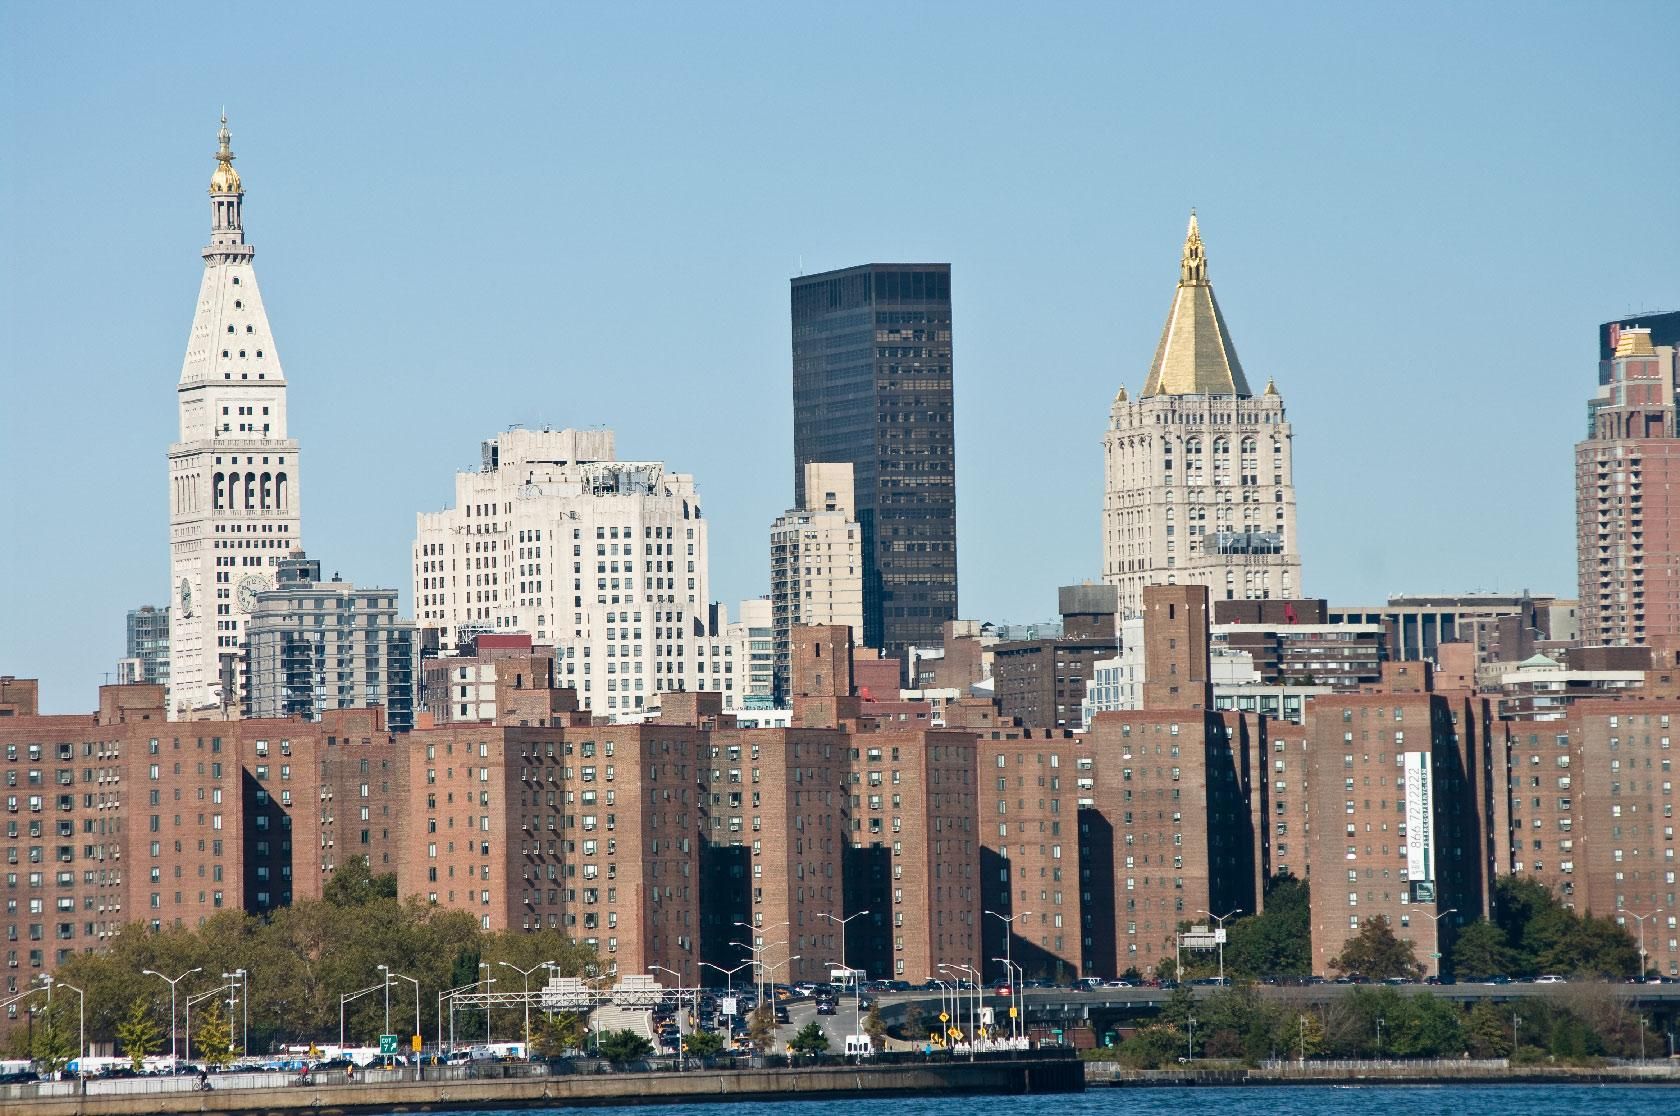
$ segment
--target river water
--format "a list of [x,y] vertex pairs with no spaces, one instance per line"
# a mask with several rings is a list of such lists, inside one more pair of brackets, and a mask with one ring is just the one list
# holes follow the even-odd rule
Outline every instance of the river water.
[[1592,1111],[1607,1116],[1673,1116],[1680,1111],[1680,1088],[1659,1086],[1593,1086],[1454,1085],[1424,1086],[1122,1088],[1096,1087],[1083,1094],[1027,1096],[916,1096],[885,1099],[682,1105],[507,1110],[490,1116],[531,1116],[535,1113],[587,1116],[671,1116],[677,1112],[717,1116],[761,1116],[773,1108],[779,1116],[945,1116],[949,1114],[1020,1116],[1181,1116],[1197,1111],[1227,1116],[1535,1116],[1571,1116]]

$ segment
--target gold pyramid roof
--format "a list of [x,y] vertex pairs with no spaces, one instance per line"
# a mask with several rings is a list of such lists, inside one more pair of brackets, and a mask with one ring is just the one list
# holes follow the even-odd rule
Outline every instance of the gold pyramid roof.
[[1196,216],[1192,210],[1181,262],[1181,278],[1141,396],[1202,394],[1252,396],[1207,275],[1207,264]]

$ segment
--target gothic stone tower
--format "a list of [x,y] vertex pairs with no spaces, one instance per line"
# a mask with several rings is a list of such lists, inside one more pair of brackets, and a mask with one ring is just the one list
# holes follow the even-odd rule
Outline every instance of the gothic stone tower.
[[1213,600],[1299,597],[1301,590],[1291,463],[1291,432],[1281,397],[1270,380],[1261,396],[1252,395],[1211,286],[1196,217],[1192,211],[1182,257],[1178,287],[1141,396],[1133,401],[1122,386],[1114,401],[1105,438],[1104,580],[1118,587],[1121,616],[1141,616],[1142,588],[1150,584],[1203,584]]
[[243,238],[242,191],[224,115],[211,183],[212,238],[202,252],[205,268],[178,386],[179,441],[169,448],[171,595],[174,606],[170,636],[169,712],[172,719],[239,705],[243,630],[257,592],[272,587],[275,566],[299,544],[299,449],[286,432],[286,384],[252,265],[254,250]]

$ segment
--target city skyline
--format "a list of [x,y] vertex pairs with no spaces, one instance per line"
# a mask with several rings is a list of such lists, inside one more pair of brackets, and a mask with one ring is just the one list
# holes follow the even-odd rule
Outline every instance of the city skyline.
[[[729,158],[698,168],[717,181],[690,200],[668,184],[738,138],[713,116],[669,99],[702,88],[749,112],[729,129],[784,123],[772,87],[789,63],[750,79],[670,68],[644,92],[618,86],[551,121],[500,84],[452,111],[378,86],[417,80],[440,47],[345,80],[343,103],[284,105],[267,92],[299,49],[295,30],[254,21],[245,72],[153,80],[215,39],[171,12],[136,29],[121,14],[77,41],[87,77],[72,94],[43,79],[71,38],[61,12],[10,12],[9,115],[0,148],[20,173],[5,180],[7,386],[0,459],[22,545],[4,547],[0,576],[30,589],[0,636],[0,673],[40,674],[45,709],[72,709],[121,655],[126,610],[170,603],[161,506],[172,378],[203,234],[203,186],[216,113],[226,98],[251,197],[250,237],[264,248],[264,291],[287,349],[292,421],[311,454],[310,546],[357,584],[403,585],[414,513],[433,510],[472,447],[513,424],[616,428],[628,457],[679,461],[708,495],[715,598],[728,604],[769,591],[762,526],[792,502],[788,476],[786,280],[871,259],[951,259],[958,339],[956,401],[964,618],[1048,617],[1054,586],[1100,577],[1101,433],[1115,385],[1141,388],[1187,209],[1196,204],[1218,249],[1220,290],[1252,380],[1278,379],[1297,431],[1304,593],[1362,605],[1391,593],[1523,588],[1574,595],[1571,445],[1581,435],[1598,322],[1676,305],[1672,148],[1658,144],[1623,175],[1614,131],[1677,80],[1659,71],[1624,89],[1586,50],[1588,15],[1520,29],[1499,60],[1423,26],[1388,26],[1374,84],[1349,89],[1328,131],[1310,128],[1318,85],[1239,52],[1240,13],[1205,35],[1186,105],[1119,81],[1019,90],[1023,104],[994,102],[966,48],[993,62],[1007,25],[964,29],[936,60],[951,76],[945,102],[969,140],[990,111],[1009,126],[972,154],[942,142],[930,157],[946,198],[911,198],[902,217],[795,201],[805,183],[791,172],[751,191]],[[1166,137],[1193,120],[1216,124],[1200,163],[1135,184],[1095,152]],[[1123,52],[1171,28],[1088,12],[1092,41],[1021,45],[1018,62],[1048,77],[1052,53],[1084,60],[1100,42]],[[1512,86],[1495,116],[1466,99],[1462,121],[1431,113],[1470,88],[1455,67],[1471,60]],[[572,58],[535,107],[558,110],[608,68],[604,60]],[[678,20],[651,44],[650,68],[728,30]],[[1273,79],[1285,110],[1275,121],[1229,97],[1243,77]],[[96,207],[62,178],[89,158],[118,188]],[[1422,35],[1443,73],[1395,72],[1410,42]],[[667,278],[630,312],[613,287],[650,271]],[[522,173],[562,187],[539,198],[505,187],[509,152]],[[460,43],[463,65],[486,69],[502,39]],[[536,38],[561,50],[586,17],[565,15]],[[37,468],[69,426],[83,441],[52,470]],[[1265,170],[1322,157],[1286,191]],[[305,50],[300,66],[329,68],[345,46]],[[637,112],[664,105],[649,127],[669,148],[647,147]],[[511,246],[500,204],[528,205]],[[589,17],[628,38],[636,16]],[[1411,175],[1400,196],[1372,184],[1386,174]],[[1115,124],[1116,142],[1085,144],[1086,130]],[[774,21],[761,35],[797,42],[800,29]],[[1349,468],[1346,457],[1372,445],[1396,448]],[[1089,104],[1140,101],[1111,121]],[[81,534],[90,496],[105,534]],[[493,389],[467,395],[458,386],[494,372]],[[1373,406],[1372,389],[1396,383],[1399,398]],[[703,137],[675,140],[685,122],[707,124]],[[101,296],[68,298],[91,274]],[[869,179],[839,175],[836,198]],[[1324,17],[1323,42],[1351,19]],[[1183,64],[1148,59],[1144,75]],[[366,499],[371,460],[381,495]]]

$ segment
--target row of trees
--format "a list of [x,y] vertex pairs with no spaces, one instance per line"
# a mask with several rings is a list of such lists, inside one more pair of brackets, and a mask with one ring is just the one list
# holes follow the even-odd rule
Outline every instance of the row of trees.
[[[1530,877],[1504,877],[1496,884],[1493,920],[1481,919],[1456,929],[1442,970],[1465,979],[1502,975],[1520,979],[1545,974],[1618,980],[1639,974],[1640,960],[1635,938],[1612,918],[1580,914],[1562,904],[1549,888]],[[1307,976],[1312,973],[1309,884],[1284,874],[1269,881],[1264,913],[1232,920],[1225,952],[1226,973],[1239,979]],[[1411,943],[1398,940],[1385,916],[1369,919],[1329,966],[1333,973],[1362,975],[1378,981],[1396,976],[1416,980],[1426,969]],[[1184,977],[1213,975],[1217,962],[1211,952],[1186,953]]]
[[[505,961],[522,969],[553,961],[564,975],[584,975],[597,963],[592,949],[574,944],[558,932],[485,932],[470,913],[440,910],[416,899],[398,900],[395,876],[373,876],[359,859],[337,870],[322,900],[300,902],[259,919],[239,911],[222,911],[198,928],[150,932],[137,924],[125,929],[104,952],[76,956],[57,969],[56,978],[86,991],[86,1033],[90,1043],[115,1041],[125,1050],[169,1050],[171,987],[146,969],[173,977],[198,969],[177,985],[176,1012],[188,997],[228,983],[222,974],[245,969],[250,1003],[237,1007],[238,1020],[227,1019],[225,994],[192,1009],[193,1056],[214,1061],[221,1045],[242,1041],[247,1009],[252,1053],[267,1052],[285,1043],[317,1041],[339,1035],[340,995],[382,984],[381,964],[419,982],[420,1020],[415,1020],[415,987],[404,980],[392,983],[391,1027],[398,1034],[433,1031],[438,992],[474,982],[486,963],[500,990],[523,984],[520,975],[498,964]],[[59,995],[48,1014],[39,995],[8,1035],[8,1048],[18,1052],[49,1049],[48,1065],[73,1056],[78,1038],[75,997]],[[385,996],[376,991],[348,1005],[345,1037],[354,1044],[374,1045],[385,1024]],[[497,1009],[491,1031],[502,1036],[517,1036],[523,1027],[523,1009]],[[485,1014],[477,1012],[471,1034],[484,1034]],[[540,970],[530,975],[533,987],[547,976]]]
[[[1163,1006],[1158,1018],[1103,1054],[1138,1068],[1159,1068],[1188,1056],[1255,1062],[1266,1058],[1325,1057],[1575,1058],[1644,1056],[1647,1027],[1625,997],[1603,984],[1572,985],[1555,995],[1505,1005],[1482,1001],[1467,1009],[1428,993],[1401,993],[1390,987],[1358,987],[1345,996],[1301,1007],[1261,996],[1253,984],[1242,984],[1199,999],[1181,987]],[[1653,1050],[1667,1050],[1660,1032],[1648,1035]]]

